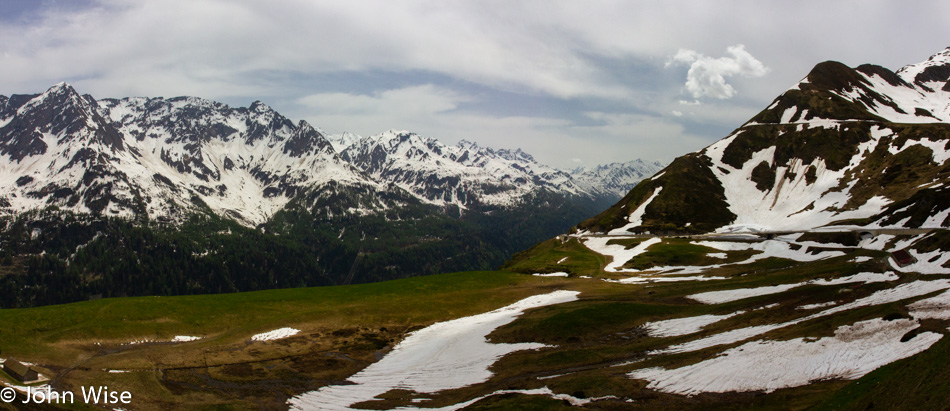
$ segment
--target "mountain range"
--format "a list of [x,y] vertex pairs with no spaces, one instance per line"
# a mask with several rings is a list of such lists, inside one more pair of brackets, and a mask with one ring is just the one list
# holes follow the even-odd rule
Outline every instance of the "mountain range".
[[[61,246],[60,252],[50,252],[65,268],[77,252],[89,252],[88,243],[113,241],[115,226],[105,229],[93,220],[109,220],[114,225],[158,228],[171,236],[190,231],[188,225],[213,223],[215,233],[253,230],[314,251],[306,258],[313,274],[274,274],[282,278],[298,276],[283,285],[309,285],[372,281],[446,271],[496,268],[512,253],[565,230],[620,198],[621,186],[656,171],[661,164],[640,162],[610,165],[592,172],[569,173],[541,164],[524,151],[483,147],[465,140],[453,146],[405,131],[391,131],[368,137],[351,134],[326,135],[303,120],[295,123],[259,101],[239,108],[196,97],[98,99],[80,94],[68,83],[60,83],[37,95],[0,96],[0,217],[5,218],[9,245],[3,249],[24,271],[36,271],[37,262],[25,257],[48,250],[51,243]],[[267,285],[234,286],[231,273],[220,290],[238,291]],[[65,215],[81,221],[65,232],[57,219]],[[192,246],[192,253],[207,259],[209,244]],[[181,279],[195,290],[209,291],[202,282]],[[224,248],[235,247],[241,236],[230,235]],[[412,246],[418,257],[407,257],[402,250]],[[152,269],[141,266],[135,270],[147,278]],[[84,267],[72,275],[91,276]],[[128,289],[123,294],[145,293]]]
[[[4,110],[4,146],[7,167],[23,167],[32,177],[4,176],[7,192],[0,252],[0,303],[9,306],[45,305],[90,296],[96,301],[0,312],[0,340],[5,358],[32,364],[59,391],[106,384],[134,391],[134,407],[270,409],[444,409],[725,409],[944,410],[950,393],[950,201],[947,184],[950,179],[950,53],[950,49],[899,70],[825,62],[722,140],[681,156],[584,221],[597,196],[631,183],[638,162],[566,173],[538,164],[524,152],[483,148],[467,141],[451,146],[407,132],[393,131],[370,137],[332,135],[264,113],[265,105],[225,111],[212,128],[206,116],[170,115],[154,139],[183,141],[150,148],[148,113],[123,108],[122,100],[98,100],[65,93],[75,105],[50,105],[31,117]],[[524,247],[501,270],[445,273],[461,266],[476,267]],[[241,189],[274,202],[258,208],[226,198]],[[3,103],[29,112],[49,100],[12,96]],[[308,285],[377,281],[407,274],[445,274],[347,286],[303,288]],[[101,296],[195,294],[209,295],[95,299]],[[581,175],[612,181],[591,188]],[[224,292],[282,287],[250,294]]]

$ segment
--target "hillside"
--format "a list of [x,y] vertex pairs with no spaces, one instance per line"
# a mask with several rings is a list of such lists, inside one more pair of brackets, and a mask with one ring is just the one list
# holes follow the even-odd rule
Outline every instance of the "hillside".
[[0,306],[19,307],[76,301],[99,296],[162,295],[248,291],[260,289],[368,282],[455,271],[497,268],[513,253],[568,229],[618,199],[604,181],[575,182],[571,175],[541,164],[522,150],[491,149],[466,142],[451,146],[407,132],[389,132],[366,138],[349,134],[328,137],[304,121],[294,122],[259,101],[237,108],[197,97],[96,99],[79,93],[67,83],[60,83],[39,94],[0,97],[0,290],[21,290]]
[[[950,105],[950,48],[923,62],[902,68],[895,73],[880,66],[863,65],[853,69],[836,62],[820,63],[798,84],[776,98],[771,105],[723,139],[698,152],[679,158],[652,179],[643,181],[615,206],[578,226],[582,232],[610,232],[614,230],[634,232],[659,231],[691,233],[802,230],[849,222],[872,227],[913,228],[945,227],[950,204],[945,202],[919,204],[910,198],[940,199],[950,175],[946,162],[950,140]],[[908,201],[918,204],[914,220],[895,216],[907,212]]]
[[[680,158],[630,191],[620,203],[567,235],[552,238],[516,255],[501,271],[446,274],[368,284],[202,296],[115,298],[39,308],[0,310],[0,343],[5,357],[28,362],[51,379],[34,385],[66,392],[97,383],[133,393],[132,408],[455,410],[534,409],[681,410],[685,409],[942,410],[950,393],[950,339],[950,245],[944,186],[942,122],[900,123],[885,118],[913,101],[937,111],[921,100],[896,100],[883,94],[849,101],[835,92],[810,86],[817,83],[872,95],[871,80],[890,77],[881,68],[853,70],[836,63],[822,63],[788,96],[806,90],[825,117],[808,119],[808,113],[768,124],[782,98],[726,139]],[[310,207],[317,198],[297,197],[274,218],[277,229],[301,230],[299,223],[329,210]],[[386,160],[383,148],[423,139],[398,132],[373,151]],[[936,93],[935,81],[899,83],[895,86]],[[252,230],[232,220],[215,220],[212,213],[201,220],[206,224],[230,224],[230,230]],[[352,191],[328,192],[333,203],[360,200]],[[401,170],[397,161],[378,161],[379,170]],[[435,162],[437,144],[416,154]],[[284,235],[256,239],[263,247]],[[27,389],[4,375],[7,386]],[[919,71],[936,66],[944,52]],[[897,73],[913,75],[916,65]],[[831,113],[850,116],[828,120]]]

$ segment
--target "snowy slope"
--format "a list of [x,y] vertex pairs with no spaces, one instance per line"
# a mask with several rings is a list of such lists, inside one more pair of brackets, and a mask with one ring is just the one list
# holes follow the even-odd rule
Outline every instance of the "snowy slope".
[[479,146],[475,143],[464,141],[452,146],[410,132],[391,130],[381,134],[362,138],[357,142],[353,142],[341,153],[342,157],[377,181],[394,184],[412,193],[424,201],[438,206],[453,205],[467,209],[484,205],[497,206],[515,205],[528,194],[542,189],[569,196],[595,198],[604,195],[603,189],[583,186],[574,181],[568,173],[540,164],[529,155],[520,150],[493,149]]
[[63,82],[38,95],[0,97],[0,214],[13,214],[50,207],[88,213],[176,222],[195,210],[207,210],[251,226],[261,225],[295,198],[304,196],[311,207],[324,199],[345,197],[362,199],[325,213],[366,215],[404,203],[407,195],[427,204],[443,207],[453,205],[465,210],[487,206],[498,207],[519,206],[540,192],[553,193],[568,201],[583,201],[588,205],[613,198],[615,187],[651,170],[633,164],[598,168],[585,181],[577,181],[569,174],[541,164],[523,150],[495,150],[464,141],[452,146],[407,132],[391,131],[367,138],[350,133],[327,136],[302,120],[296,124],[259,101],[240,109],[196,97],[101,99],[80,95],[69,85]]
[[154,219],[175,221],[189,210],[206,205],[213,211],[249,225],[261,224],[298,193],[330,182],[376,186],[374,182],[339,158],[328,141],[304,121],[294,124],[259,101],[249,107],[234,109],[222,104],[193,97],[108,99],[99,101],[80,96],[68,84],[62,83],[37,96],[15,97],[26,102],[14,110],[9,101],[3,112],[3,136],[0,160],[0,186],[6,211],[14,213],[49,206],[121,216],[146,215]]
[[[802,81],[781,95],[768,107],[730,135],[696,153],[679,158],[664,172],[634,189],[621,203],[582,225],[581,229],[603,232],[619,229],[636,232],[656,229],[690,231],[697,223],[708,229],[727,232],[811,229],[840,221],[872,218],[872,227],[942,227],[950,214],[950,202],[943,193],[950,176],[950,52],[948,48],[922,63],[906,66],[895,73],[881,66],[865,65],[853,69],[835,61],[818,64]],[[639,227],[629,227],[629,215],[637,209],[641,214]],[[659,188],[666,188],[654,199],[649,195]]]

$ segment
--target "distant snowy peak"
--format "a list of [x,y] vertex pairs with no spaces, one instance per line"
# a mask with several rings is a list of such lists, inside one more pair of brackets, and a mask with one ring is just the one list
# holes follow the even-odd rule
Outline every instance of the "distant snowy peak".
[[339,154],[351,146],[359,142],[363,138],[360,135],[348,132],[344,132],[339,134],[326,134],[321,132],[333,146],[334,150]]
[[626,194],[641,181],[659,172],[666,165],[658,161],[649,162],[639,159],[621,163],[612,163],[589,168],[583,167],[574,169],[570,173],[577,183],[592,190],[599,188],[611,192],[619,198]]
[[517,204],[525,195],[540,189],[571,196],[594,196],[582,188],[566,173],[538,163],[529,155],[520,150],[496,150],[479,146],[473,142],[462,141],[453,146],[406,131],[391,130],[377,135],[363,138],[342,152],[341,156],[361,170],[379,181],[394,184],[414,194],[426,202],[439,205],[456,205],[463,209],[487,205],[500,206]]
[[578,182],[568,173],[543,165],[520,149],[491,149],[466,140],[453,145],[405,131],[391,130],[368,138],[349,133],[327,136],[303,120],[295,123],[258,100],[247,107],[234,107],[197,97],[96,99],[78,94],[69,84],[61,83],[38,95],[0,96],[0,214],[6,215],[50,207],[86,213],[176,222],[195,211],[209,211],[255,227],[298,198],[294,206],[357,193],[364,200],[334,209],[333,215],[382,211],[399,203],[421,202],[442,207],[455,206],[462,210],[520,206],[544,192],[589,203],[615,197],[615,190],[602,187],[606,178],[616,185],[645,174],[599,171],[597,178]]

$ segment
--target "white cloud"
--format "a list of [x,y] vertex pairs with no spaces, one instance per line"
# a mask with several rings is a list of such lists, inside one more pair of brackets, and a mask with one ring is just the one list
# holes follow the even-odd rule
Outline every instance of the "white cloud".
[[679,117],[683,116],[683,112],[676,110],[672,110],[671,113],[675,116]]
[[729,57],[712,58],[688,49],[681,49],[667,61],[666,67],[681,65],[689,65],[685,87],[696,99],[706,96],[721,99],[731,98],[736,95],[736,91],[731,85],[726,83],[726,77],[738,76],[745,77],[761,77],[768,73],[769,69],[762,63],[745,50],[744,46],[740,44],[726,48]]

